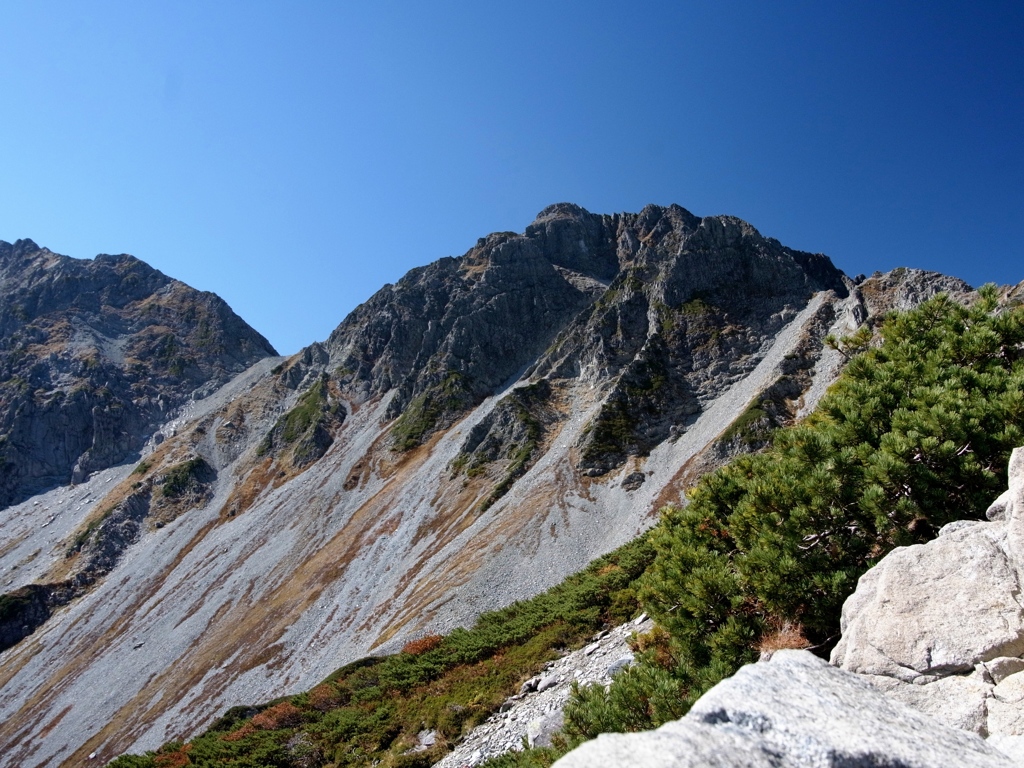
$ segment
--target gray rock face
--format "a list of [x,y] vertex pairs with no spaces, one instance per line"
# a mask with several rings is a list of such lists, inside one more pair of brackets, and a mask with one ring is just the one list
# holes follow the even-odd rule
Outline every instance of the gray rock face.
[[760,235],[752,226],[732,217],[698,218],[678,206],[648,206],[638,214],[594,215],[574,205],[560,204],[545,209],[523,234],[501,233],[484,238],[460,259],[445,259],[413,272],[360,307],[333,333],[326,346],[349,391],[362,398],[397,388],[388,416],[414,412],[401,425],[400,447],[411,447],[444,428],[530,364],[532,375],[554,380],[587,376],[597,385],[613,389],[582,446],[582,466],[596,476],[622,464],[627,456],[642,455],[669,436],[672,426],[686,422],[727,382],[753,370],[760,350],[816,291],[831,290],[846,296],[844,277],[824,256],[794,251]]
[[1024,737],[1024,601],[1021,596],[1022,544],[1024,537],[1024,448],[1014,450],[1009,463],[1009,489],[987,510],[991,522],[961,521],[944,527],[935,541],[893,551],[861,578],[856,591],[843,606],[842,638],[832,653],[832,662],[844,669],[859,673],[886,694],[950,724],[985,736]]
[[83,480],[89,473],[111,466],[139,449],[154,427],[199,388],[215,388],[263,357],[275,354],[269,343],[245,323],[216,295],[191,289],[129,255],[101,255],[90,261],[73,259],[51,252],[26,239],[12,244],[0,241],[0,508],[44,487]]
[[1006,551],[1007,533],[1004,527],[980,522],[951,532],[929,543],[895,550],[861,578],[857,590],[843,607],[842,638],[833,653],[833,662],[845,669],[865,674],[888,676],[909,683],[973,670],[977,663],[1024,653],[1024,608],[1020,601],[1014,564]]
[[581,768],[595,766],[643,768],[761,768],[876,768],[883,766],[906,768],[946,768],[950,766],[1009,767],[1015,762],[974,734],[949,727],[880,693],[857,676],[837,669],[805,651],[782,650],[769,661],[747,666],[706,693],[683,719],[643,734],[606,734],[584,744],[555,763],[555,768]]
[[461,259],[447,258],[410,272],[394,286],[387,286],[354,311],[332,334],[326,345],[343,381],[358,400],[397,389],[389,416],[396,416],[419,396],[422,409],[432,412],[428,424],[413,435],[415,442],[446,426],[510,378],[543,351],[554,335],[595,297],[566,278],[531,239],[510,233],[497,233],[483,239]]

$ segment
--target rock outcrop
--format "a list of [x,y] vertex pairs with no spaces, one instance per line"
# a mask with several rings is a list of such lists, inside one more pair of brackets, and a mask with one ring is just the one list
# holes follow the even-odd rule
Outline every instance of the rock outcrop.
[[207,394],[260,359],[276,354],[270,344],[236,315],[219,296],[194,290],[128,255],[99,255],[93,260],[72,259],[41,248],[29,239],[0,243],[0,508],[48,487],[84,480],[90,473],[110,467],[138,451],[156,428],[194,394]]
[[648,206],[638,214],[595,215],[571,204],[558,204],[545,209],[523,234],[501,233],[484,238],[460,259],[445,259],[407,274],[396,286],[387,286],[345,320],[325,344],[343,386],[356,400],[395,390],[387,416],[398,417],[393,434],[398,448],[412,448],[448,426],[526,368],[528,377],[552,380],[578,380],[606,391],[604,402],[580,442],[579,467],[596,477],[622,465],[631,456],[642,456],[693,420],[726,384],[748,374],[756,366],[763,348],[817,292],[830,291],[845,298],[851,284],[824,256],[787,249],[738,219],[725,216],[698,218],[678,206]]
[[946,768],[950,766],[1008,768],[1016,762],[978,736],[943,724],[881,693],[859,676],[835,668],[806,651],[781,650],[768,661],[746,666],[704,694],[684,718],[643,734],[604,734],[569,753],[555,763],[553,768],[590,768],[594,766],[642,768]]
[[596,765],[652,768],[788,766],[1006,766],[1024,764],[1024,603],[1021,586],[1024,575],[1024,448],[1017,448],[1009,459],[1009,487],[986,511],[989,522],[965,520],[946,525],[931,543],[895,549],[864,575],[843,609],[840,640],[831,655],[832,666],[804,651],[777,651],[769,661],[747,666],[703,695],[684,718],[644,734],[602,735],[555,762],[556,768],[573,768]]
[[861,675],[887,694],[951,725],[1004,741],[1024,742],[1024,598],[1021,587],[1024,574],[1024,447],[1014,450],[1009,465],[1009,489],[987,510],[988,521],[961,521],[945,526],[933,542],[894,550],[861,578],[856,591],[843,606],[842,637],[832,654],[833,664]]

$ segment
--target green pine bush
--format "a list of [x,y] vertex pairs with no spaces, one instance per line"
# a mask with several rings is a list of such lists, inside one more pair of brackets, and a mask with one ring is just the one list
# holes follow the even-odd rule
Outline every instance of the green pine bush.
[[580,691],[567,711],[567,733],[577,741],[603,732],[651,728],[680,715],[699,695],[757,655],[783,627],[823,655],[838,641],[840,610],[863,572],[894,548],[926,541],[944,524],[960,518],[978,518],[1006,485],[1005,469],[1010,451],[1024,441],[1024,310],[998,311],[995,288],[986,286],[975,306],[963,307],[941,294],[913,311],[891,315],[880,327],[881,342],[870,347],[862,331],[847,347],[866,350],[851,359],[844,373],[807,422],[776,433],[770,447],[760,454],[744,456],[698,482],[685,507],[669,507],[651,536],[657,555],[641,582],[641,603],[670,636],[670,654],[644,654],[642,663],[617,679],[610,689]]

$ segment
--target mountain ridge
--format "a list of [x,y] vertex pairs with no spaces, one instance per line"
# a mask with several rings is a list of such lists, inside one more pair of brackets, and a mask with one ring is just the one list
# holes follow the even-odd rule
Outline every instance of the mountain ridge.
[[[151,747],[199,728],[227,706],[301,688],[347,659],[394,649],[413,637],[462,625],[480,612],[538,592],[652,525],[657,510],[705,471],[733,454],[758,448],[768,430],[807,412],[842,367],[842,354],[823,344],[828,333],[847,334],[886,310],[945,290],[967,302],[973,293],[962,281],[910,269],[851,282],[823,256],[792,251],[731,216],[698,218],[676,206],[604,217],[564,203],[544,210],[523,234],[500,233],[483,238],[464,255],[418,268],[359,307],[326,339],[285,360],[269,359],[183,412],[137,465],[106,470],[75,494],[53,492],[36,500],[61,525],[58,540],[0,545],[0,564],[10,568],[11,554],[41,548],[22,568],[39,579],[80,569],[88,548],[63,556],[81,534],[100,547],[106,510],[122,503],[137,483],[158,501],[179,468],[201,459],[214,472],[166,514],[151,507],[142,517],[137,538],[106,577],[1,658],[0,680],[11,694],[0,707],[0,734],[20,760],[72,764],[95,751],[103,757]],[[113,675],[119,690],[86,710],[90,690]],[[21,503],[5,513],[32,518],[32,503]],[[74,662],[62,651],[70,642],[77,649]],[[51,719],[62,711],[58,734]]]

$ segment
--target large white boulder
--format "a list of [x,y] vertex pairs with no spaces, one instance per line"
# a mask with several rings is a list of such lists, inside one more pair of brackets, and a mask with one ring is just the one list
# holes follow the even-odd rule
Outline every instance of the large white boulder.
[[969,730],[984,736],[997,736],[1001,748],[1010,749],[1004,737],[1024,738],[1024,613],[1024,597],[1021,586],[1024,569],[1024,448],[1015,449],[1009,463],[1009,487],[986,512],[990,522],[963,521],[946,526],[934,542],[894,550],[862,577],[854,594],[845,603],[842,615],[842,637],[832,654],[832,663],[845,670],[858,673],[889,696],[933,716],[948,725]]
[[858,676],[838,669],[805,651],[780,650],[769,661],[747,666],[706,693],[684,718],[653,731],[636,734],[606,734],[584,744],[557,761],[554,768],[592,768],[596,766],[644,768],[878,768],[882,766],[904,768],[970,768],[1015,766],[1015,761],[977,735],[948,726],[889,697]]
[[1024,613],[1015,565],[1007,551],[1007,528],[1006,524],[978,522],[959,526],[926,544],[896,549],[861,577],[855,592],[845,603],[842,614],[842,636],[832,655],[832,663],[850,671],[891,677],[907,682],[926,682],[951,674],[971,672],[978,663],[1001,657],[1014,657],[1024,653]]

